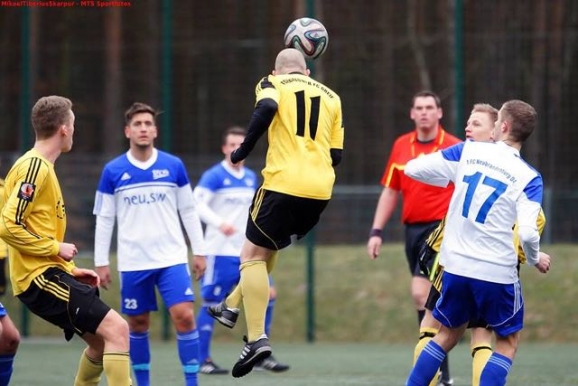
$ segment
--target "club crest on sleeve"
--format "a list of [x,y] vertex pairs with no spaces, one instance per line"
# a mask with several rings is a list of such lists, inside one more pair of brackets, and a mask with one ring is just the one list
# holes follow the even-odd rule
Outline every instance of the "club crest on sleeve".
[[35,185],[27,182],[22,182],[18,193],[18,198],[19,198],[25,201],[31,202],[33,199],[34,194],[35,190]]

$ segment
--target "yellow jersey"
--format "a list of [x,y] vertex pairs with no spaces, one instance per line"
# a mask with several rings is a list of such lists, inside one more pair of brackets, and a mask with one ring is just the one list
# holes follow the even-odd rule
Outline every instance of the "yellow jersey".
[[266,165],[262,172],[264,189],[299,197],[324,200],[330,200],[335,179],[335,174],[329,149],[343,149],[344,134],[342,113],[340,97],[333,91],[321,83],[305,75],[298,73],[270,75],[262,79],[256,86],[256,102],[266,98],[274,100],[279,107],[268,129],[268,139],[269,145],[266,158]]
[[66,228],[66,216],[64,203],[59,183],[54,169],[54,165],[46,159],[36,150],[32,149],[19,158],[8,173],[5,181],[4,204],[0,217],[0,237],[9,245],[10,274],[14,295],[18,295],[26,290],[35,277],[50,267],[58,267],[70,273],[75,266],[74,262],[68,262],[58,256],[59,244],[63,241]]
[[[4,259],[7,258],[8,254],[8,247],[6,243],[0,238],[0,259]],[[2,208],[4,204],[4,180],[0,178],[0,213],[2,209]]]

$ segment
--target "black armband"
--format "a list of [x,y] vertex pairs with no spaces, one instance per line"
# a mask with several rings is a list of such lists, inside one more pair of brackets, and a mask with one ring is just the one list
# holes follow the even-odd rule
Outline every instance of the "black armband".
[[382,238],[382,229],[374,228],[372,229],[371,230],[369,236],[372,237],[376,236]]

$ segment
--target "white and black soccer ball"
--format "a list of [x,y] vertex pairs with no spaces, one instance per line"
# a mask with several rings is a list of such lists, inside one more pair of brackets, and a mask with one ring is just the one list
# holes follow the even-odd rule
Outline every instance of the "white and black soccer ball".
[[329,39],[327,31],[323,24],[317,20],[312,18],[303,17],[293,21],[287,29],[284,36],[284,43],[286,48],[294,48],[303,53],[306,58],[312,59],[316,59],[322,55],[327,49]]

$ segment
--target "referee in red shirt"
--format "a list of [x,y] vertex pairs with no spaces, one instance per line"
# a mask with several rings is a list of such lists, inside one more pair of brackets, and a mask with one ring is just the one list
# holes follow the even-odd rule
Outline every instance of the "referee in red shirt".
[[[431,91],[421,91],[414,95],[410,116],[415,123],[415,130],[397,138],[393,146],[381,183],[384,187],[378,202],[367,246],[369,257],[375,260],[378,256],[382,242],[382,231],[395,209],[400,192],[402,197],[402,221],[405,226],[405,250],[410,272],[412,276],[411,289],[413,299],[418,315],[418,320],[420,324],[425,312],[424,307],[431,285],[429,279],[420,272],[418,261],[421,247],[427,237],[437,226],[440,221],[445,217],[454,188],[452,183],[446,188],[435,187],[418,182],[406,176],[403,170],[408,161],[423,154],[428,154],[463,141],[443,130],[440,123],[443,113],[439,97]],[[446,359],[442,365],[442,385],[452,384]]]

